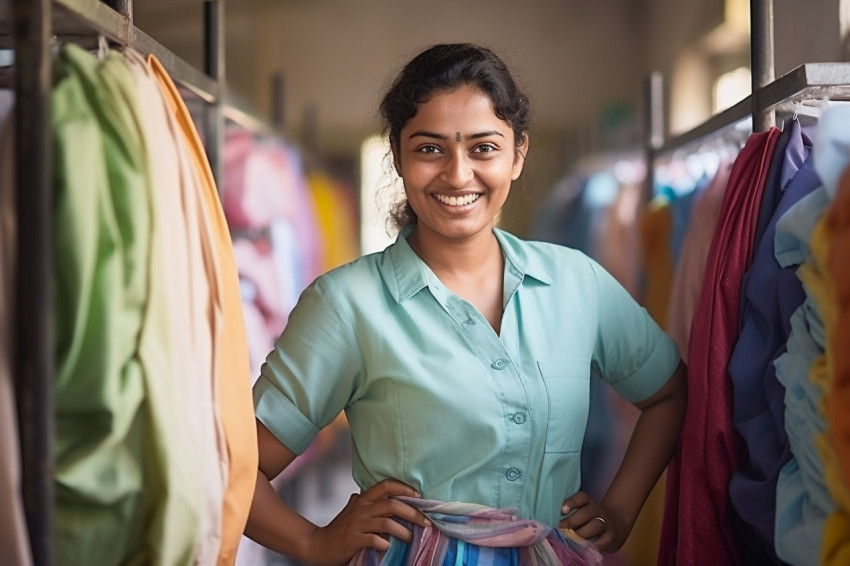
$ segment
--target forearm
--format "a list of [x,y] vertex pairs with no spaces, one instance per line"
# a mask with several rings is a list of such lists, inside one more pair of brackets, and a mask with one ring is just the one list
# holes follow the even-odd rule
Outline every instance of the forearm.
[[262,471],[258,471],[255,492],[244,534],[256,542],[279,553],[304,563],[310,563],[306,542],[317,527],[296,512],[282,501]]
[[621,465],[607,492],[601,502],[604,507],[615,513],[629,532],[649,494],[674,453],[680,429],[684,418],[687,402],[687,390],[684,364],[681,364],[664,388],[664,394],[658,399],[644,407],[637,421]]

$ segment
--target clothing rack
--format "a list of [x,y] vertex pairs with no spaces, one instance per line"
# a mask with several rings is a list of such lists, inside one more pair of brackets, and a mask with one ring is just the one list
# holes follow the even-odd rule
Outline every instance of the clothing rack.
[[826,98],[837,100],[850,100],[850,63],[806,63],[778,78],[774,78],[773,0],[751,0],[751,56],[752,94],[690,130],[669,139],[665,139],[663,118],[664,114],[663,77],[657,72],[651,74],[645,81],[645,114],[646,134],[644,143],[647,167],[647,195],[651,197],[654,181],[653,174],[656,158],[700,142],[708,138],[720,136],[727,130],[751,117],[753,132],[766,131],[775,124],[776,111],[791,115],[796,102]]
[[87,44],[101,36],[114,45],[131,47],[144,54],[153,54],[159,59],[185,96],[194,97],[205,104],[204,129],[208,157],[216,179],[222,179],[220,165],[225,119],[257,133],[274,134],[276,130],[229,96],[226,88],[224,60],[224,0],[207,0],[204,7],[205,39],[205,71],[194,68],[133,24],[133,0],[10,0],[0,4],[0,47],[15,49],[15,118],[16,210],[18,227],[16,279],[14,283],[14,335],[12,349],[12,363],[20,439],[22,495],[34,566],[49,566],[52,562],[51,550],[53,493],[52,443],[54,424],[53,384],[54,378],[54,347],[51,298],[53,277],[52,258],[52,163],[49,112],[52,38]]

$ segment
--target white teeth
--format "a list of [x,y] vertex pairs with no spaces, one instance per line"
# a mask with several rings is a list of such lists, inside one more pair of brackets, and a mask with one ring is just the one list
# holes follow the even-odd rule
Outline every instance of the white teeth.
[[460,197],[440,195],[435,195],[438,200],[443,203],[452,206],[464,206],[472,203],[476,201],[480,196],[480,194],[470,194]]

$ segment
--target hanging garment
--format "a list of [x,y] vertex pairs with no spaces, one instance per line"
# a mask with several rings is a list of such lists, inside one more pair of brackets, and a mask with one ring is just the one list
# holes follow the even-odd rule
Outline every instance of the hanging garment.
[[[833,200],[818,229],[824,232],[824,238],[830,241],[829,249],[819,259],[832,282],[837,309],[832,313],[833,325],[828,341],[831,357],[828,367],[831,371],[830,379],[825,392],[828,429],[828,442],[835,460],[825,462],[828,470],[827,483],[839,508],[828,517],[825,527],[821,556],[823,565],[837,566],[850,563],[850,475],[850,421],[846,408],[850,402],[848,387],[850,383],[850,356],[846,347],[850,342],[850,272],[847,260],[850,249],[850,168],[845,167]],[[826,449],[822,453],[830,454]]]
[[[775,362],[777,379],[785,388],[785,422],[792,458],[782,469],[777,480],[775,546],[779,559],[794,565],[811,565],[818,564],[826,517],[834,510],[835,505],[824,482],[824,464],[814,440],[825,430],[825,419],[817,408],[822,401],[822,393],[818,385],[809,378],[815,360],[824,352],[825,333],[817,306],[804,282],[807,298],[791,317],[791,330],[784,353]],[[822,187],[802,199],[778,221],[775,240],[775,256],[782,267],[799,265],[811,260],[810,240],[813,228],[829,202],[827,193]]]
[[12,356],[11,344],[13,317],[13,299],[16,265],[17,221],[15,209],[14,125],[10,115],[13,108],[13,94],[9,91],[0,89],[0,498],[4,503],[0,513],[0,545],[5,559],[11,564],[29,566],[32,560],[21,495],[21,478],[17,413],[11,364]]
[[673,278],[673,254],[671,243],[673,224],[672,205],[665,199],[656,197],[642,213],[639,223],[641,256],[646,278],[643,305],[659,325],[664,325],[667,319],[667,309],[672,290]]
[[311,193],[316,206],[319,228],[323,236],[324,244],[323,248],[324,252],[322,264],[322,271],[327,271],[358,258],[359,253],[357,228],[354,220],[356,216],[356,203],[353,198],[353,189],[344,185],[324,173],[312,172],[307,177]]
[[188,111],[175,86],[158,60],[149,55],[148,62],[159,82],[164,95],[172,111],[176,116],[205,190],[203,195],[204,213],[211,221],[215,237],[214,246],[220,273],[211,283],[221,298],[221,332],[214,351],[214,376],[226,441],[228,473],[223,508],[221,549],[218,560],[219,566],[234,564],[236,550],[246,523],[255,485],[258,459],[255,423],[251,392],[250,366],[236,265],[229,233],[210,169],[203,148]]
[[56,83],[51,94],[51,124],[54,142],[54,227],[56,350],[54,479],[56,488],[53,555],[57,564],[125,564],[135,560],[145,561],[143,514],[158,494],[146,488],[145,375],[139,360],[138,346],[149,282],[150,205],[145,150],[138,117],[138,105],[133,80],[121,57],[111,53],[102,62],[75,45],[66,45],[56,59]]
[[821,126],[816,133],[818,149],[815,155],[815,165],[824,182],[824,188],[832,201],[813,231],[810,243],[814,260],[803,265],[799,271],[800,277],[817,304],[826,334],[823,354],[816,359],[810,371],[810,378],[820,389],[823,401],[816,409],[830,426],[814,439],[824,466],[824,480],[837,508],[826,519],[821,548],[821,563],[833,565],[850,563],[850,489],[843,479],[846,470],[842,470],[839,454],[840,443],[834,442],[840,435],[840,423],[834,423],[833,416],[846,410],[834,395],[836,382],[840,377],[838,360],[847,346],[838,339],[842,307],[850,293],[846,278],[842,289],[840,271],[834,271],[832,266],[842,266],[846,275],[847,256],[836,255],[834,249],[841,246],[843,233],[846,248],[847,232],[847,199],[841,193],[850,162],[847,127],[850,122],[850,113],[847,108],[838,107],[827,110],[821,118]]
[[160,487],[161,492],[151,512],[148,542],[152,549],[151,564],[213,564],[219,551],[224,484],[218,456],[220,449],[216,440],[212,387],[212,337],[208,319],[209,289],[202,263],[204,253],[198,223],[198,181],[178,127],[144,58],[133,50],[125,50],[124,55],[140,98],[146,102],[140,108],[150,171],[152,208],[150,266],[150,290],[139,346],[141,361],[148,379],[147,405],[150,433],[148,456],[150,474],[148,484]]
[[405,543],[396,538],[390,538],[390,548],[385,552],[379,552],[371,548],[362,550],[350,560],[349,566],[401,566],[409,564],[420,566],[577,566],[602,564],[602,556],[594,546],[570,530],[560,531],[537,521],[517,519],[515,508],[497,509],[470,503],[450,503],[414,498],[398,497],[403,501],[419,510],[432,521],[432,527],[424,528],[404,522],[413,534],[413,543]]
[[683,361],[688,362],[688,348],[692,321],[706,268],[706,262],[713,234],[718,220],[732,165],[731,161],[723,161],[709,184],[696,198],[693,208],[692,221],[684,237],[681,252],[675,266],[672,293],[667,311],[668,315],[666,330],[676,343],[681,353]]
[[752,264],[742,284],[741,331],[730,360],[728,369],[733,391],[733,414],[735,427],[746,444],[746,456],[730,480],[730,499],[743,523],[735,527],[746,562],[777,563],[774,543],[776,484],[779,472],[791,457],[784,421],[784,389],[776,379],[773,362],[784,350],[790,331],[790,316],[803,302],[805,294],[793,267],[780,268],[774,256],[774,239],[777,221],[799,200],[819,187],[820,183],[810,158],[811,142],[802,132],[798,123],[793,122],[783,134],[784,148],[780,153],[778,144],[764,193],[775,192],[779,194],[763,198],[759,219],[761,223],[766,207],[771,210],[762,227],[762,238],[758,243]]
[[774,128],[769,131],[752,135],[734,163],[706,263],[706,274],[694,315],[689,344],[688,385],[688,406],[679,444],[668,470],[666,507],[659,558],[659,564],[741,564],[741,556],[730,525],[734,514],[727,491],[730,477],[740,464],[742,446],[732,425],[731,385],[727,377],[727,364],[737,337],[741,280],[751,261],[758,210],[765,179],[780,131]]

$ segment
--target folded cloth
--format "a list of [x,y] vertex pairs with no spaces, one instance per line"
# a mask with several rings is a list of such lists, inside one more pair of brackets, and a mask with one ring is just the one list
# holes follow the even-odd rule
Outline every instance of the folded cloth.
[[557,529],[537,521],[518,518],[514,508],[496,509],[478,504],[457,502],[446,503],[438,501],[404,497],[398,499],[420,510],[433,524],[426,528],[396,519],[413,533],[413,542],[409,544],[394,537],[390,537],[390,547],[385,553],[372,549],[363,549],[351,559],[348,566],[587,566],[601,564],[603,558],[595,546],[569,529]]

